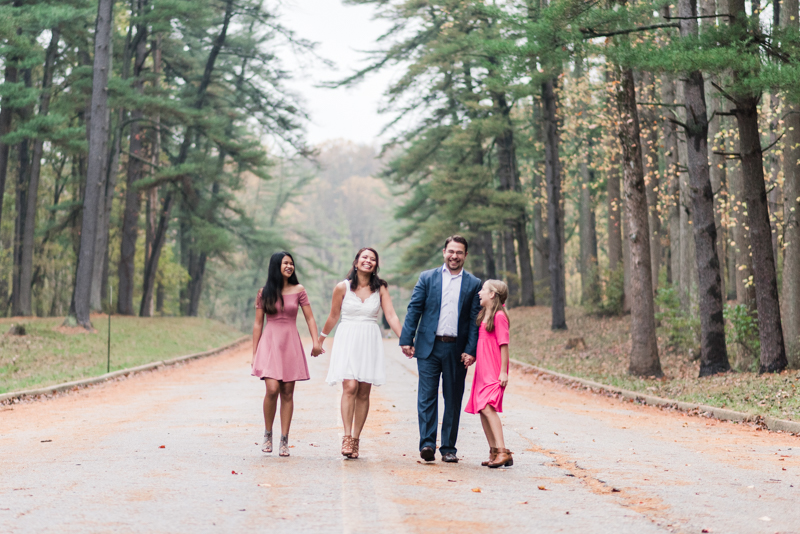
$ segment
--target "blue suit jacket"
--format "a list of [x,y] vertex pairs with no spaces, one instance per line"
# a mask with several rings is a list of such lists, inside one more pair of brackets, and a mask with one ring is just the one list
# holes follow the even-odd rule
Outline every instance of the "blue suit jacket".
[[[421,274],[412,294],[399,343],[402,346],[410,345],[415,347],[415,358],[426,359],[432,351],[440,314],[442,291],[442,266],[435,269],[425,271]],[[458,332],[456,346],[458,354],[465,353],[475,356],[478,336],[478,327],[475,321],[481,308],[478,293],[481,288],[481,280],[464,269],[459,300]]]

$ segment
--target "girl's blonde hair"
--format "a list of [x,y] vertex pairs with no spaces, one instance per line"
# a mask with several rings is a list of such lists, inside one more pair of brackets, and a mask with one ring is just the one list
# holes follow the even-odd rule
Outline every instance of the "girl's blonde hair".
[[[488,318],[486,320],[485,330],[491,333],[494,329],[494,323],[495,315],[500,311],[504,312],[503,307],[508,297],[509,290],[507,285],[502,281],[489,279],[484,282],[484,286],[494,293],[491,306],[489,306]],[[487,313],[487,308],[483,307],[478,315],[476,321],[479,327]]]

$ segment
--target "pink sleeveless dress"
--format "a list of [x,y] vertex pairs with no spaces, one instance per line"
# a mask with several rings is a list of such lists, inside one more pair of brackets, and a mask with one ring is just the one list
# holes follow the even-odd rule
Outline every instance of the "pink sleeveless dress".
[[502,412],[502,402],[505,388],[501,387],[499,377],[501,366],[501,359],[500,346],[509,344],[509,322],[505,313],[496,313],[494,321],[494,332],[487,332],[482,322],[479,328],[479,335],[476,353],[476,363],[471,393],[465,411],[476,415],[488,405],[492,406],[498,413]]
[[[284,309],[278,304],[278,313],[266,316],[266,325],[259,340],[252,366],[252,375],[262,379],[271,378],[283,382],[304,381],[310,378],[307,362],[296,323],[297,314],[300,307],[309,305],[309,298],[304,290],[298,293],[283,295]],[[259,292],[255,305],[256,309],[263,307]]]

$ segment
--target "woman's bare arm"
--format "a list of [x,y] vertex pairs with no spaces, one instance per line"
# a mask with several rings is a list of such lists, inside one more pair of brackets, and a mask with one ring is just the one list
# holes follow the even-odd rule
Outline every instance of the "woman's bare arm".
[[317,325],[310,305],[306,305],[301,307],[308,326],[313,345],[311,356],[315,357],[324,352],[324,350],[321,345],[318,335]]
[[509,356],[509,346],[506,344],[500,346],[501,358],[501,368],[499,378],[502,387],[506,387],[508,383],[508,374],[510,357]]
[[[253,358],[255,355],[262,332],[264,323],[265,314],[263,308],[257,308],[255,318],[253,329]],[[252,359],[251,362],[252,365]]]
[[[341,282],[335,286],[333,293],[331,307],[329,315],[322,329],[322,334],[329,334],[339,320],[341,313],[341,308],[343,299],[346,293],[346,282]],[[328,338],[324,338],[321,343],[324,344],[324,340]]]
[[390,295],[387,287],[381,287],[380,292],[381,304],[383,312],[387,322],[392,330],[399,339],[401,336],[402,330],[402,326],[394,309]]

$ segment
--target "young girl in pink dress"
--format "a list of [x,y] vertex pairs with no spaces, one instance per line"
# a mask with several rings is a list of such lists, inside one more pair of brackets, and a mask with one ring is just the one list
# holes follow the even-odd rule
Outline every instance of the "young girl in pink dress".
[[317,327],[306,292],[297,279],[292,256],[287,252],[278,252],[271,256],[268,271],[267,283],[258,293],[256,300],[256,315],[253,330],[253,350],[252,375],[260,378],[265,382],[266,392],[263,404],[265,431],[262,452],[272,453],[272,428],[280,395],[281,436],[279,456],[289,456],[288,437],[293,411],[293,394],[295,382],[310,379],[307,363],[296,324],[297,311],[302,308],[313,344],[311,356],[317,356],[323,351],[317,335]]
[[480,464],[492,468],[513,465],[512,452],[505,448],[502,423],[498,414],[502,412],[502,403],[504,392],[508,382],[509,356],[509,319],[503,308],[508,296],[508,287],[504,282],[496,280],[487,280],[479,293],[480,303],[482,308],[477,318],[479,329],[476,359],[476,365],[471,393],[465,411],[474,414],[479,413],[483,429],[490,446],[490,458]]

